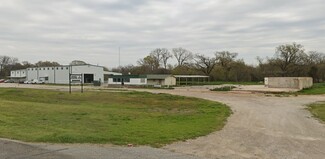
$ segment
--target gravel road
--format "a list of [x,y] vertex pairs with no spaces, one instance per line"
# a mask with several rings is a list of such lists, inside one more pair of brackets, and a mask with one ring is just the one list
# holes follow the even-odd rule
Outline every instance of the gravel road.
[[325,101],[325,95],[314,96],[282,97],[267,96],[263,94],[239,93],[222,93],[206,91],[186,89],[177,89],[169,93],[177,95],[196,97],[210,100],[223,102],[231,107],[234,113],[228,120],[228,122],[222,130],[206,136],[184,142],[176,142],[163,148],[177,152],[196,155],[197,156],[209,158],[223,158],[227,159],[248,158],[255,158],[272,159],[276,158],[297,159],[299,158],[304,159],[308,158],[315,159],[325,159],[325,125],[314,119],[309,112],[305,109],[305,105],[317,101]]
[[148,147],[144,146],[136,147],[126,147],[107,145],[81,144],[47,144],[27,143],[16,141],[9,140],[5,139],[0,139],[0,159],[204,159],[201,157],[196,157],[191,155],[173,152],[167,150]]
[[[15,142],[6,140],[0,140],[0,158],[60,158],[76,158],[137,159],[156,159],[160,158],[165,159],[169,158],[174,159],[189,159],[218,158],[223,159],[252,158],[275,159],[273,158],[300,159],[310,158],[313,159],[325,159],[325,125],[314,119],[308,111],[304,109],[306,104],[318,101],[325,101],[325,95],[313,96],[281,97],[267,96],[263,94],[254,94],[242,92],[232,92],[224,93],[207,91],[203,89],[181,88],[173,90],[143,90],[155,93],[166,93],[185,96],[195,97],[222,102],[230,106],[234,113],[228,120],[228,122],[222,130],[203,137],[182,142],[177,142],[159,149],[147,147],[131,147],[133,148],[104,145],[91,145],[87,144],[75,145],[49,144],[36,144]],[[52,86],[46,89],[59,89],[61,88]],[[31,86],[34,87],[43,87],[41,86]],[[24,85],[18,86],[23,87]]]

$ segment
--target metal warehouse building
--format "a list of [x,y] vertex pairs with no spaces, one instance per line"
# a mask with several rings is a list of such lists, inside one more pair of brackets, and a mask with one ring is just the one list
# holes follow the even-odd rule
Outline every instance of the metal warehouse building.
[[[40,81],[44,81],[45,83],[62,84],[68,84],[69,82],[69,74],[76,75],[81,75],[79,76],[74,76],[77,77],[82,77],[82,83],[91,83],[95,81],[100,81],[102,84],[104,81],[104,75],[106,75],[119,74],[117,73],[104,71],[104,67],[100,66],[92,65],[88,64],[86,65],[70,65],[51,67],[34,67],[21,70],[13,70],[12,69],[10,78],[16,82],[21,81],[31,81],[36,79]],[[73,79],[73,75],[71,80],[81,80],[81,79]]]

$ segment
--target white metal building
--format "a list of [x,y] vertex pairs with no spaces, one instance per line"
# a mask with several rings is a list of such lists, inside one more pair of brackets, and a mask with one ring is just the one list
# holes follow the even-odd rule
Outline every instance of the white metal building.
[[110,72],[106,72],[102,66],[99,66],[87,64],[88,65],[70,65],[51,67],[34,67],[21,70],[13,70],[12,69],[10,78],[16,81],[20,81],[24,80],[31,81],[35,79],[39,80],[40,81],[44,81],[45,83],[62,84],[68,84],[69,82],[69,73],[74,74],[78,74],[82,75],[82,82],[85,83],[91,83],[94,81],[99,81],[104,84],[104,75],[107,74],[115,74],[117,73]]

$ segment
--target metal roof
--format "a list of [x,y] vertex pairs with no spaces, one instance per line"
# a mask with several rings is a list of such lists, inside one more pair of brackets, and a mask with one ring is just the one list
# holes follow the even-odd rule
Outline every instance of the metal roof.
[[146,78],[146,76],[144,75],[110,75],[107,77],[112,78]]
[[147,79],[166,79],[168,77],[173,77],[173,75],[167,74],[150,74],[152,75],[147,75]]
[[122,75],[122,73],[115,72],[105,71],[104,70],[104,74],[107,75]]
[[174,77],[173,75],[167,74],[151,74],[147,75],[109,75],[110,78],[140,78],[155,79],[166,79],[168,77]]
[[199,75],[173,75],[177,78],[209,78],[209,76]]

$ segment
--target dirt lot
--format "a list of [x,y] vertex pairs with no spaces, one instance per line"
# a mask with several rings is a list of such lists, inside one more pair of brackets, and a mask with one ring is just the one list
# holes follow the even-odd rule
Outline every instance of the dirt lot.
[[[183,142],[178,142],[164,147],[163,149],[175,152],[177,155],[184,154],[194,155],[203,158],[227,158],[231,159],[242,158],[263,158],[267,159],[280,158],[294,159],[299,158],[303,159],[307,158],[320,159],[325,158],[325,125],[314,119],[308,111],[304,109],[304,105],[310,103],[317,101],[325,101],[325,95],[315,96],[281,97],[267,96],[263,94],[254,94],[243,92],[234,93],[234,92],[229,93],[211,92],[205,89],[181,88],[173,90],[144,90],[156,93],[165,93],[202,98],[210,100],[223,102],[231,107],[234,113],[229,119],[227,125],[222,130],[203,137]],[[88,147],[89,151],[97,151],[96,155],[107,154],[115,154],[112,152],[120,152],[121,150],[114,151],[114,148],[103,148],[95,145]],[[78,151],[78,147],[73,149],[74,151],[67,149],[60,152],[66,155],[87,157],[85,153],[79,154],[86,151]],[[143,156],[153,155],[160,151],[148,148],[140,147],[131,151],[141,151],[145,152]],[[42,148],[51,149],[57,148],[62,149],[65,145],[55,145],[54,147],[50,145],[41,146]],[[118,153],[121,158],[137,158],[139,157],[131,155],[123,157],[123,153]],[[174,158],[165,151],[161,151],[166,154],[160,158]],[[47,89],[57,89],[62,90],[66,87],[52,87],[46,86]],[[27,86],[30,87],[45,87],[43,86]],[[18,87],[24,87],[27,85],[21,85]]]
[[210,100],[223,102],[231,107],[234,113],[229,119],[227,124],[223,130],[211,134],[207,136],[184,142],[180,142],[169,145],[163,148],[173,151],[210,158],[229,158],[233,159],[238,158],[290,158],[294,159],[299,158],[304,159],[306,158],[321,159],[325,158],[325,125],[314,119],[308,111],[304,109],[304,105],[312,102],[325,100],[325,96],[309,96],[287,97],[272,97],[261,94],[239,93],[223,93],[185,89],[184,88],[168,92],[173,94],[187,96],[202,98]]

